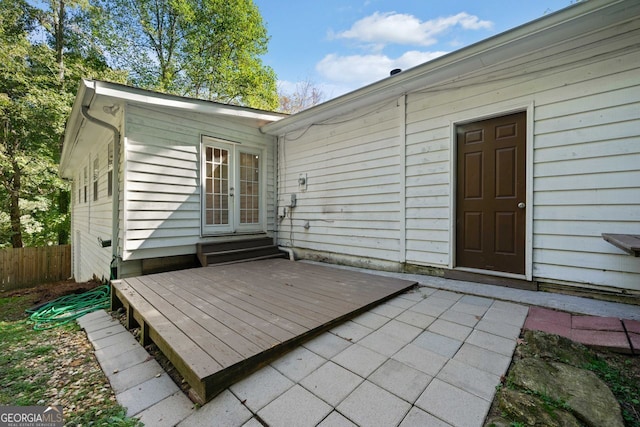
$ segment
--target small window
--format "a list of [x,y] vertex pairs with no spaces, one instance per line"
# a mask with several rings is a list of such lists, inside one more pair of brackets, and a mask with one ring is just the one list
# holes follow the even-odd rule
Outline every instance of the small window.
[[112,142],[108,144],[108,156],[107,179],[107,186],[108,196],[112,196],[113,192],[113,173],[114,151],[114,145]]
[[99,162],[97,157],[96,157],[93,162],[93,200],[96,201],[98,200],[98,180]]
[[84,170],[83,182],[84,198],[84,203],[87,203],[88,199],[87,200],[88,194],[87,196],[88,177],[88,169],[85,165]]
[[82,203],[82,192],[81,179],[81,175],[79,172],[76,184],[76,186],[78,189],[78,197],[77,202],[78,204]]

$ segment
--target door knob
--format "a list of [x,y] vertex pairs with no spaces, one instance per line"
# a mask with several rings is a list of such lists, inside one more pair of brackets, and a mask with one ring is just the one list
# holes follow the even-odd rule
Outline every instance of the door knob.
[[519,202],[521,203],[518,203],[517,207],[520,209],[524,209],[526,206],[527,205],[523,202]]

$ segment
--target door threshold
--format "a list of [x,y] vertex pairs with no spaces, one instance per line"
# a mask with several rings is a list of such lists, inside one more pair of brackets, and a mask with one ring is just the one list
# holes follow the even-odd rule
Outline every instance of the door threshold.
[[459,270],[444,270],[444,278],[448,279],[472,282],[506,287],[518,289],[536,291],[538,290],[538,286],[537,282],[520,279],[505,277]]

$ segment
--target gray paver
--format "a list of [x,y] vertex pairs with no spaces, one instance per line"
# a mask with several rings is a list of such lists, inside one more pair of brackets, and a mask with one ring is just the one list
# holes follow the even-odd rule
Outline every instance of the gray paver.
[[137,348],[141,348],[140,344],[134,340],[123,340],[117,345],[113,345],[97,349],[94,352],[97,358],[107,358],[107,359],[118,356],[120,354],[133,350]]
[[364,378],[368,376],[387,360],[387,357],[358,344],[354,344],[333,358],[332,361],[357,374]]
[[410,342],[420,334],[424,330],[421,328],[405,324],[397,320],[392,320],[381,327],[378,331],[384,333],[388,335],[396,338],[406,343]]
[[161,427],[165,426],[170,427],[174,426],[192,414],[194,410],[192,402],[181,391],[179,391],[164,399],[152,406],[139,413],[136,417],[140,419],[147,426]]
[[407,344],[405,341],[384,333],[378,330],[359,341],[358,344],[368,348],[376,352],[389,357],[393,355]]
[[485,314],[489,307],[481,305],[472,304],[466,303],[459,301],[451,307],[452,310],[464,313],[473,315],[482,316]]
[[506,356],[511,357],[516,344],[516,341],[501,337],[482,331],[474,330],[467,340],[468,343],[502,354]]
[[469,365],[493,374],[499,376],[504,375],[511,363],[511,357],[506,356],[465,342],[453,358],[468,365]]
[[320,356],[303,347],[299,347],[273,362],[271,365],[276,369],[294,382],[298,382],[322,365],[327,361]]
[[388,317],[377,314],[370,312],[366,312],[352,319],[354,322],[369,328],[371,329],[375,329],[379,328],[386,323],[390,321]]
[[350,371],[332,362],[328,362],[317,370],[302,380],[300,384],[315,395],[319,397],[326,402],[334,406],[338,404],[354,390],[364,379]]
[[451,338],[458,341],[464,341],[472,331],[472,328],[470,327],[448,321],[447,320],[437,319],[426,329],[437,334]]
[[462,346],[462,341],[457,340],[429,331],[425,331],[416,338],[413,342],[413,344],[448,358],[453,357],[458,350]]
[[417,302],[421,301],[425,296],[417,290],[410,290],[400,295],[399,298],[401,298]]
[[224,391],[179,424],[179,427],[208,427],[213,425],[220,426],[240,426],[250,420],[252,414],[229,390]]
[[128,351],[123,352],[115,356],[107,357],[102,354],[99,350],[95,352],[97,359],[105,373],[113,373],[125,370],[131,367],[144,362],[150,357],[144,348],[140,346],[133,347],[127,346]]
[[459,301],[466,304],[478,305],[479,306],[489,307],[493,304],[494,300],[488,298],[480,297],[472,295],[465,295],[461,297]]
[[111,346],[117,346],[124,345],[131,346],[137,343],[134,337],[126,330],[123,327],[121,332],[116,334],[96,341],[92,341],[95,350],[97,350]]
[[251,418],[250,420],[243,424],[242,423],[242,427],[263,427],[263,424],[260,422],[255,418]]
[[332,407],[299,385],[296,385],[287,391],[258,412],[258,416],[264,420],[267,424],[274,427],[281,426],[296,426],[301,427],[310,426],[315,426],[327,416],[334,409]]
[[336,411],[332,411],[317,427],[358,427],[358,426]]
[[422,410],[419,408],[414,406],[409,412],[400,425],[400,427],[450,427],[451,425]]
[[103,319],[110,318],[109,314],[104,310],[98,310],[88,313],[81,317],[77,319],[77,323],[78,323],[80,327],[84,329],[84,325],[93,321],[97,319],[101,320]]
[[395,318],[398,321],[424,329],[428,327],[437,318],[430,316],[417,312],[411,310],[407,310]]
[[484,318],[476,325],[475,329],[486,332],[496,335],[511,339],[516,339],[520,334],[521,328],[517,326],[508,324],[504,322],[496,321]]
[[431,376],[435,376],[448,360],[448,358],[435,353],[428,350],[412,344],[409,344],[401,350],[392,357],[392,358],[427,374]]
[[121,325],[118,321],[110,316],[104,318],[98,318],[92,321],[86,322],[81,327],[88,333],[90,333],[116,325]]
[[324,333],[310,341],[303,344],[304,347],[325,358],[330,359],[351,345],[351,342],[331,333]]
[[437,376],[437,379],[444,381],[461,389],[469,392],[490,402],[491,402],[495,393],[495,387],[500,381],[500,377],[466,364],[454,359],[450,359]]
[[[501,301],[497,301],[485,314],[483,319],[499,322],[506,324],[515,326],[521,329],[527,317],[528,310],[525,306],[525,311],[497,304]],[[520,308],[524,306],[516,306]]]
[[398,296],[388,301],[389,305],[404,309],[407,309],[411,307],[416,304],[417,301],[412,301]]
[[449,299],[453,301],[457,301],[464,296],[462,294],[445,290],[437,290],[431,295],[434,297],[438,298]]
[[111,372],[107,372],[107,376],[114,392],[119,393],[123,392],[135,386],[164,373],[163,369],[155,359],[154,359],[133,366],[127,369],[115,373]]
[[365,381],[337,407],[337,410],[360,426],[391,426],[398,425],[411,408],[410,404],[369,381]]
[[432,377],[418,370],[393,359],[389,359],[368,378],[368,380],[409,402],[413,404],[427,386],[432,379]]
[[119,323],[112,324],[112,326],[94,331],[89,334],[89,338],[92,343],[119,333],[127,330]]
[[430,297],[420,302],[412,307],[411,310],[412,311],[418,312],[429,316],[436,317],[440,316],[444,312],[452,306],[455,302],[450,299]]
[[397,316],[402,313],[406,309],[391,305],[388,302],[383,304],[379,305],[370,310],[372,312],[389,318],[393,318]]
[[232,385],[230,389],[236,397],[246,405],[249,409],[255,413],[287,390],[292,387],[294,383],[274,368],[270,366],[266,366],[248,377]]
[[439,319],[445,320],[462,325],[470,327],[474,327],[478,323],[482,317],[480,316],[469,314],[451,310],[448,310],[442,314]]
[[482,425],[490,406],[489,402],[483,399],[440,380],[434,379],[416,402],[416,406],[455,426],[466,427],[477,427]]
[[145,382],[116,395],[117,400],[123,407],[127,408],[127,416],[133,416],[157,403],[167,397],[179,391],[179,389],[167,374],[164,374],[159,377],[155,377]]
[[373,331],[373,329],[361,325],[352,321],[349,321],[345,323],[334,328],[330,330],[330,332],[342,338],[355,343]]

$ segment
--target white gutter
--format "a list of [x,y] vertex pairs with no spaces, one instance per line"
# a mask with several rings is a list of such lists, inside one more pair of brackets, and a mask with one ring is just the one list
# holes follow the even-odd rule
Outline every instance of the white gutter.
[[598,30],[636,18],[640,13],[640,3],[636,0],[591,0],[576,4],[513,29],[410,69],[296,114],[287,118],[265,125],[261,129],[265,134],[280,135],[324,121],[388,99],[397,98],[411,92],[439,85],[444,82],[457,80],[470,73],[516,58],[528,55],[557,43],[584,36],[591,31]]
[[215,114],[268,122],[276,121],[288,116],[287,114],[267,111],[209,101],[150,91],[119,84],[101,81],[93,81],[94,87],[96,94],[125,100],[136,103],[164,107],[180,109],[207,114]]
[[120,143],[121,135],[119,129],[111,124],[98,119],[89,114],[89,106],[82,105],[81,113],[84,118],[90,122],[108,129],[113,132],[114,150],[113,191],[112,200],[112,240],[111,244],[112,250],[112,261],[110,265],[112,265],[114,260],[116,261],[116,273],[113,279],[117,279],[119,275],[118,273],[120,265],[118,252],[119,222],[119,200],[120,196],[119,185],[119,173]]

